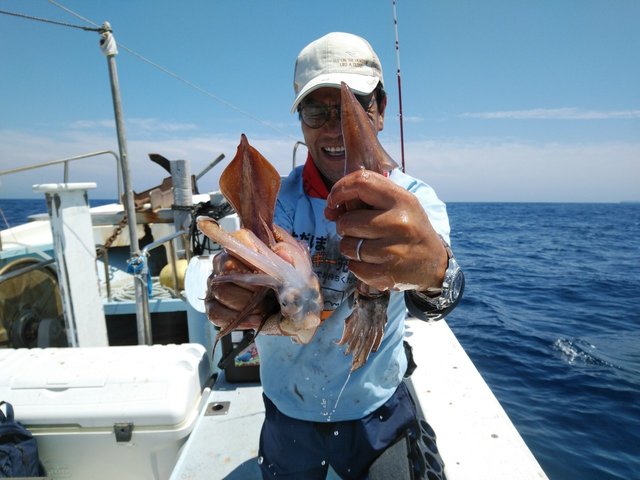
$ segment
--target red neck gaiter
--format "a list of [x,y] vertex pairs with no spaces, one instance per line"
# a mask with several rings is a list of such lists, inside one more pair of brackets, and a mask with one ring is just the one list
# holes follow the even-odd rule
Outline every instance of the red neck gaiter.
[[310,154],[308,154],[306,162],[304,166],[302,175],[303,179],[303,187],[306,194],[313,198],[327,199],[329,192],[320,173],[315,165]]

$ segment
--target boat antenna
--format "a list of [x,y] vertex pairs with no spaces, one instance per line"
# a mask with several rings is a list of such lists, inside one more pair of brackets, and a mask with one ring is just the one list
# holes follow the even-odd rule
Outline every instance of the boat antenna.
[[399,109],[400,135],[401,157],[401,161],[402,171],[405,172],[404,138],[403,127],[403,112],[402,105],[401,82],[400,57],[399,49],[398,26],[396,6],[396,0],[392,0],[393,8],[394,23],[395,37],[395,46],[396,52],[397,72],[398,93]]

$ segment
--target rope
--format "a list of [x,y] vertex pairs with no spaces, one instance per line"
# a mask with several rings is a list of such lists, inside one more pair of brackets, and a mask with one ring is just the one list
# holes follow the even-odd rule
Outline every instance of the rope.
[[57,2],[53,0],[48,0],[49,2],[50,3],[63,10],[81,20],[96,27],[100,27],[99,25],[73,11]]
[[72,28],[80,29],[85,31],[89,31],[102,33],[103,29],[100,27],[95,28],[76,25],[71,24],[33,16],[2,10],[0,10],[0,14],[2,14],[31,20]]
[[[279,129],[270,123],[259,118],[243,110],[229,102],[217,96],[203,88],[183,78],[177,74],[158,64],[129,48],[118,41],[118,46],[140,60],[148,64],[212,99],[256,122],[280,134],[297,141],[297,138]],[[47,0],[52,4],[58,7],[72,15],[98,28],[78,27],[86,30],[104,33],[105,29],[99,26],[95,23],[53,0]]]
[[194,208],[193,206],[185,205],[180,205],[172,204],[171,207],[170,207],[172,211],[179,211],[192,212]]
[[[112,296],[112,301],[135,301],[136,299],[135,287],[134,283],[130,282],[117,289]],[[167,288],[160,284],[159,279],[156,277],[151,280],[152,285],[150,295],[149,294],[150,299],[163,299],[174,298],[171,289]]]

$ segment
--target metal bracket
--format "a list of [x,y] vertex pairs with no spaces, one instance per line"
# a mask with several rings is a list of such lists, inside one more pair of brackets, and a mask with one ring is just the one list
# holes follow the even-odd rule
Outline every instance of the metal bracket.
[[117,443],[123,443],[131,441],[134,427],[134,423],[114,423],[114,431]]

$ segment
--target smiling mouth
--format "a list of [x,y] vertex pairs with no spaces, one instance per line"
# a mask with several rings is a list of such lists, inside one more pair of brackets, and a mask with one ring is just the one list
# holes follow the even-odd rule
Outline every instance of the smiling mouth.
[[323,147],[322,149],[325,154],[332,157],[340,157],[344,156],[345,152],[345,150],[344,146],[341,146],[337,147]]

